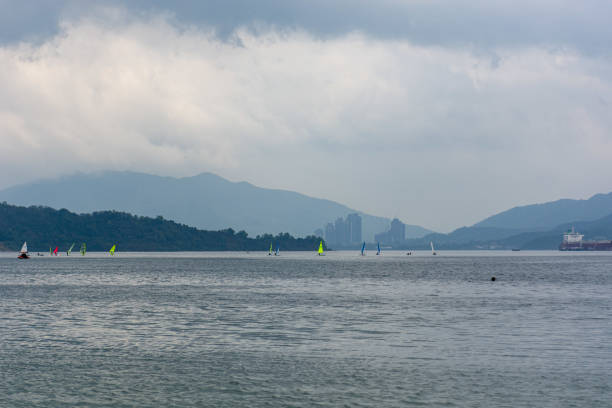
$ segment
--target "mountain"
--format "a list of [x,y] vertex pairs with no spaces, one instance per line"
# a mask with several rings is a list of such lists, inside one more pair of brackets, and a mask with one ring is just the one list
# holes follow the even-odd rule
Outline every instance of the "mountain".
[[219,231],[205,231],[166,220],[161,217],[154,218],[134,216],[126,213],[111,211],[97,212],[90,214],[77,214],[64,210],[56,210],[46,207],[21,207],[0,203],[0,249],[10,249],[17,251],[25,240],[31,252],[47,251],[49,247],[59,246],[61,251],[65,251],[73,243],[77,243],[77,249],[81,242],[86,242],[88,250],[97,251],[107,250],[115,243],[119,251],[194,251],[217,250],[243,250],[266,251],[272,242],[283,250],[303,250],[314,251],[319,247],[320,238],[313,236],[297,239],[287,234],[280,234],[275,237],[265,234],[256,238],[249,238],[244,231],[236,232],[231,229]]
[[[18,205],[42,205],[86,213],[103,210],[118,210],[140,215],[154,217],[159,215],[177,222],[204,229],[217,230],[228,228],[245,231],[252,236],[269,232],[286,232],[299,236],[306,236],[327,223],[356,211],[333,201],[309,197],[295,192],[261,188],[246,182],[232,182],[211,173],[204,173],[196,176],[183,178],[163,177],[132,172],[104,172],[92,174],[80,174],[16,186],[0,191],[0,201]],[[372,241],[374,234],[385,230],[389,224],[389,219],[360,213],[363,218],[363,236]],[[416,226],[407,226],[414,236],[431,232]]]
[[[417,225],[413,225],[405,224],[405,239],[411,239],[420,238],[424,236],[435,232]],[[374,241],[372,236],[368,241]],[[377,232],[384,232],[381,230]],[[384,229],[388,231],[388,228]]]
[[438,249],[511,249],[515,248],[529,250],[557,250],[562,240],[563,233],[573,226],[576,230],[585,235],[584,240],[612,240],[612,212],[604,217],[591,221],[581,221],[565,222],[545,231],[526,231],[488,228],[484,227],[465,227],[448,234],[430,234],[422,238],[407,241],[405,248],[416,249],[429,249],[429,242],[433,241]]
[[597,194],[586,200],[563,199],[551,202],[515,207],[489,217],[469,227],[462,227],[448,234],[429,234],[421,238],[408,240],[405,247],[415,249],[427,249],[431,240],[439,249],[508,249],[512,248],[533,249],[556,249],[561,241],[562,233],[573,225],[586,235],[584,239],[589,239],[589,234],[593,235],[592,239],[601,238],[612,238],[612,231],[608,230],[607,223],[608,217],[612,212],[612,193],[606,194]]
[[538,230],[549,230],[560,224],[570,221],[589,221],[598,219],[606,216],[612,212],[612,192],[607,194],[597,194],[586,200],[564,199],[551,202],[515,207],[494,215],[483,220],[474,225],[474,227],[488,227],[510,229],[518,229],[535,231]]
[[567,222],[560,224],[548,231],[527,232],[510,237],[499,241],[498,245],[508,248],[533,249],[557,249],[562,240],[562,234],[573,227],[583,235],[585,240],[608,240],[612,239],[612,212],[606,216],[593,221],[581,221]]

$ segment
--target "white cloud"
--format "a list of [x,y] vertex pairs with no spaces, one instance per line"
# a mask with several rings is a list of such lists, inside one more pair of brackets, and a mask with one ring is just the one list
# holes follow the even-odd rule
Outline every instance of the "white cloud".
[[210,30],[172,25],[162,16],[136,20],[111,10],[103,19],[65,22],[60,34],[39,44],[24,43],[0,48],[0,187],[78,170],[127,169],[163,174],[187,175],[206,170],[265,186],[286,188],[337,200],[359,209],[439,229],[472,223],[494,212],[516,204],[610,189],[608,173],[612,167],[611,61],[566,50],[549,50],[535,47],[494,50],[493,54],[482,55],[458,48],[427,47],[400,40],[376,40],[358,32],[324,40],[299,30],[237,30],[230,41],[220,41]]

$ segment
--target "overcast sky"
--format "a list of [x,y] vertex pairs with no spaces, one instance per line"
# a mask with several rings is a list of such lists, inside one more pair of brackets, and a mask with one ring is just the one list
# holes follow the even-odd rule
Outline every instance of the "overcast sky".
[[612,3],[607,1],[487,1],[483,0],[325,1],[149,1],[117,2],[57,1],[17,2],[0,0],[0,188],[28,181],[82,171],[131,170],[163,175],[184,176],[210,171],[235,181],[245,180],[263,187],[282,188],[337,201],[359,210],[442,231],[471,224],[511,206],[567,198],[587,198],[596,192],[612,192]]

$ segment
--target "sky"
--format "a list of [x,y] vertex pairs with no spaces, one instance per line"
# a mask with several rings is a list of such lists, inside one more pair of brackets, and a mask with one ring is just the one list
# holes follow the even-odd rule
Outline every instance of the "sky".
[[208,171],[235,181],[247,181],[262,187],[286,189],[339,202],[371,214],[390,217],[443,232],[474,223],[497,212],[516,206],[565,198],[587,198],[596,193],[612,191],[612,29],[612,3],[606,1],[442,0],[323,1],[249,0],[199,1],[108,1],[67,0],[27,2],[0,0],[0,188],[77,172],[127,170],[170,176],[189,176]]

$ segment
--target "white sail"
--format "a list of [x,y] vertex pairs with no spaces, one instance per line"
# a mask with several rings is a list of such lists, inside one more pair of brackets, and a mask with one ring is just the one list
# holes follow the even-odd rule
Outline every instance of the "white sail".
[[28,251],[27,246],[27,242],[24,242],[22,247],[20,253],[27,253]]
[[431,248],[432,254],[432,255],[436,255],[435,248],[434,250],[434,245],[432,241],[430,241]]

